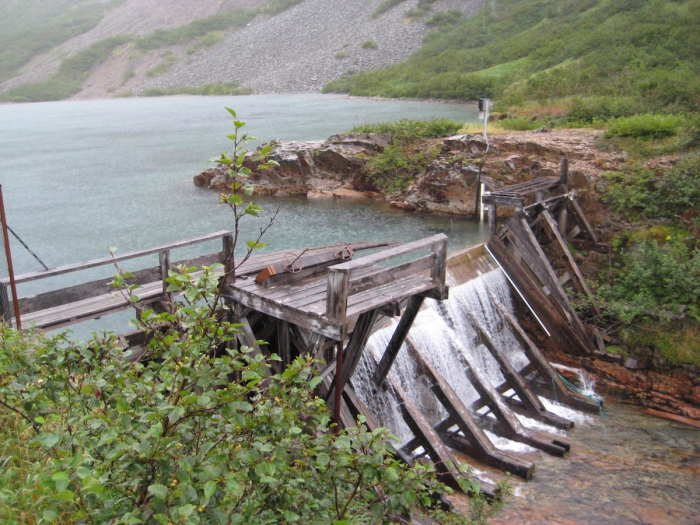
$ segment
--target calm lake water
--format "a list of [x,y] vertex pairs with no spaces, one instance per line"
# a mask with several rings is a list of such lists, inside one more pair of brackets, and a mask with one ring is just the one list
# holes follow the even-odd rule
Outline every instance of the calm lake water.
[[[473,105],[399,101],[380,101],[329,95],[263,95],[242,97],[187,97],[143,98],[8,105],[0,105],[0,173],[9,224],[49,267],[106,256],[110,246],[121,252],[153,246],[232,227],[231,212],[219,206],[217,193],[195,187],[191,177],[207,167],[207,159],[228,148],[232,124],[224,106],[233,107],[247,124],[245,130],[262,141],[278,138],[289,140],[321,140],[362,123],[413,118],[447,117],[462,121],[475,121],[478,113]],[[447,217],[407,214],[377,203],[339,200],[307,200],[303,198],[258,198],[268,216],[279,207],[278,219],[266,238],[271,250],[330,244],[341,241],[398,239],[407,241],[440,232],[449,234],[452,250],[486,239],[487,232],[474,222]],[[41,266],[13,239],[12,248],[16,274],[39,270]],[[53,283],[29,284],[20,289],[20,296],[85,280],[85,274],[56,278]],[[245,239],[251,238],[265,222],[264,218],[247,221]],[[106,268],[89,276],[112,274],[113,268]],[[185,251],[172,257],[186,256]]]

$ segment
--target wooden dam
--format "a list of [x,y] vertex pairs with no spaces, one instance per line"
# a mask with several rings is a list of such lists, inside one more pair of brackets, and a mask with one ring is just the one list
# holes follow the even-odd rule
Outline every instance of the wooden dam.
[[[577,314],[564,287],[572,287],[577,293],[590,293],[567,247],[568,242],[583,243],[591,249],[602,249],[571,193],[562,193],[526,206],[521,199],[515,214],[488,243],[447,259],[447,236],[440,234],[410,243],[362,242],[254,255],[244,261],[232,258],[233,235],[224,231],[153,248],[17,276],[15,282],[21,284],[152,255],[154,266],[131,272],[141,287],[138,292],[141,303],[165,307],[173,298],[164,281],[172,267],[223,263],[227,272],[222,295],[232,307],[234,319],[242,325],[238,342],[266,355],[277,354],[282,360],[269,366],[282,368],[298,356],[312,355],[321,358],[319,391],[340,427],[354,426],[358,414],[364,416],[370,429],[380,425],[373,408],[357,396],[357,369],[371,336],[379,329],[396,326],[380,358],[373,361],[372,388],[393,391],[401,416],[413,435],[396,453],[408,464],[427,454],[446,483],[458,489],[455,451],[528,480],[534,473],[534,463],[514,453],[499,450],[484,430],[559,457],[571,448],[561,435],[526,427],[519,415],[559,429],[570,429],[574,423],[547,410],[540,395],[585,411],[598,412],[599,402],[570,390],[535,342],[535,338],[519,324],[518,315],[491,294],[491,302],[502,315],[502,326],[513,334],[527,360],[526,366],[515,366],[506,348],[468,312],[460,321],[474,325],[478,339],[470,343],[483,345],[497,364],[504,381],[495,385],[468,355],[460,355],[461,378],[478,392],[478,399],[467,404],[431,360],[431,355],[411,342],[411,327],[428,299],[441,303],[449,299],[448,268],[453,265],[462,282],[478,275],[470,263],[485,258],[495,261],[509,280],[516,309],[535,318],[541,331],[565,351],[580,355],[604,354],[605,348],[599,333],[587,328]],[[50,330],[130,308],[129,300],[110,286],[111,279],[102,279],[19,299],[21,324]],[[396,359],[404,351],[430,384],[431,395],[449,416],[435,424],[391,372]],[[222,242],[219,251],[171,263],[171,251],[213,240]],[[144,343],[144,333],[134,332],[122,335],[124,346],[134,352]],[[496,489],[491,483],[479,481],[483,492],[493,494]],[[555,252],[556,260],[549,259],[544,250]],[[529,189],[539,192],[545,187],[536,185]]]

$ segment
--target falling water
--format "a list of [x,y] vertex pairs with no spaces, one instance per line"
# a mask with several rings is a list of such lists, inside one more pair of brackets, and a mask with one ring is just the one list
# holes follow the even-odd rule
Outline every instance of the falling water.
[[[513,307],[507,280],[499,269],[483,268],[479,276],[462,284],[451,287],[449,300],[442,302],[427,300],[417,318],[389,374],[391,381],[398,383],[431,424],[435,425],[446,418],[448,413],[431,392],[431,383],[411,354],[409,344],[432,364],[438,372],[453,389],[466,406],[470,406],[480,397],[467,378],[465,371],[468,362],[480,369],[495,388],[505,381],[497,362],[483,345],[477,344],[478,333],[468,320],[469,313],[476,323],[489,334],[496,344],[505,351],[509,360],[518,368],[525,366],[528,362],[509,326],[489,296],[489,292],[512,313]],[[371,337],[364,355],[354,376],[353,383],[358,396],[373,412],[381,425],[386,426],[405,443],[414,437],[404,422],[398,407],[399,401],[391,387],[377,388],[370,379],[395,329],[395,323],[378,331]],[[504,448],[512,446],[500,437],[497,442]]]

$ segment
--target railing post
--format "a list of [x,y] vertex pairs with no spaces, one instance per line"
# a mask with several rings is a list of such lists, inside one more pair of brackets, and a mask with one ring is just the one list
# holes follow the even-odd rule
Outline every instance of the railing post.
[[342,334],[341,340],[345,338],[347,328],[346,325],[346,316],[349,282],[349,271],[330,267],[328,274],[328,278],[326,304],[326,317],[331,321],[340,325]]
[[168,283],[165,281],[168,277],[171,266],[170,255],[170,250],[165,250],[160,252],[159,253],[159,258],[160,270],[162,282],[163,296],[163,300],[169,303],[173,302],[173,293],[168,291]]
[[447,243],[447,239],[431,244],[431,251],[435,258],[431,272],[431,278],[438,286],[438,291],[441,297],[445,297],[446,285],[445,287],[446,277]]
[[227,283],[232,282],[235,278],[234,272],[235,268],[234,259],[234,245],[233,234],[228,234],[223,236],[222,240],[223,242],[223,262],[225,269],[225,275],[224,282]]

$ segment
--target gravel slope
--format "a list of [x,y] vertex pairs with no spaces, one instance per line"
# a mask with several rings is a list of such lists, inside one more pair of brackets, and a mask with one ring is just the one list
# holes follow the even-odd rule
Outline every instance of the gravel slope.
[[[406,10],[417,5],[418,0],[408,0],[373,20],[371,14],[382,0],[308,0],[275,17],[260,17],[242,30],[229,34],[221,44],[193,58],[182,60],[164,76],[146,81],[142,87],[170,88],[236,81],[261,93],[292,93],[319,92],[326,83],[339,77],[349,70],[364,71],[376,69],[400,62],[419,49],[428,29],[422,21],[409,22],[404,18]],[[433,12],[459,9],[469,15],[474,15],[484,0],[441,0],[434,5]],[[376,42],[376,49],[362,49],[361,44],[366,41]]]

